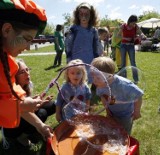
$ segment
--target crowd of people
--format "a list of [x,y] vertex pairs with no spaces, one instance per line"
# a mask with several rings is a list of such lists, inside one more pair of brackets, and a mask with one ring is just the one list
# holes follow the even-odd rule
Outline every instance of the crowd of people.
[[[1,45],[0,52],[0,70],[1,74],[0,83],[0,125],[2,128],[5,137],[15,139],[24,146],[29,146],[33,143],[30,137],[35,133],[40,133],[45,140],[53,136],[53,129],[48,125],[45,122],[50,115],[56,114],[56,118],[59,123],[63,122],[66,119],[63,113],[64,106],[69,103],[76,100],[83,102],[89,108],[91,104],[92,92],[88,85],[92,83],[96,92],[96,95],[100,97],[102,103],[106,109],[107,117],[111,117],[125,128],[126,131],[130,136],[132,127],[133,121],[141,117],[140,111],[142,102],[143,91],[136,85],[139,81],[137,72],[133,72],[134,83],[122,76],[114,75],[116,69],[115,60],[119,70],[123,69],[128,64],[128,55],[132,66],[136,67],[134,43],[138,34],[145,39],[145,36],[137,25],[138,18],[134,15],[130,16],[127,23],[120,23],[112,36],[112,50],[111,59],[108,51],[109,33],[109,29],[104,27],[96,28],[98,22],[98,18],[96,10],[93,6],[88,3],[80,3],[75,9],[73,15],[73,24],[65,35],[65,40],[63,40],[63,25],[57,25],[55,33],[55,45],[56,55],[53,64],[54,67],[62,65],[62,54],[65,49],[67,62],[65,73],[65,82],[61,88],[61,91],[53,97],[49,95],[46,99],[42,99],[40,95],[32,96],[32,90],[33,86],[30,75],[30,68],[21,60],[16,60],[16,57],[24,50],[28,48],[32,40],[35,36],[43,31],[46,25],[47,18],[44,10],[32,1],[24,0],[26,3],[16,3],[16,1],[11,1],[0,0],[0,28],[1,26],[0,41]],[[108,82],[107,87],[105,82],[100,80],[98,76],[91,72],[87,67],[77,65],[84,63],[89,64],[97,68],[100,72],[106,76]],[[111,95],[107,88],[108,84],[111,89]],[[127,98],[133,98],[125,104],[122,102],[127,102]],[[12,110],[6,114],[9,107]],[[74,116],[71,112],[70,117]],[[111,100],[107,100],[111,96]]]

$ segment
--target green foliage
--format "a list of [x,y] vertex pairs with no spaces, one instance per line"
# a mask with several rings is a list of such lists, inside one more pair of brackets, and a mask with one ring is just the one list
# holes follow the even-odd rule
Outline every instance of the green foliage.
[[[159,13],[155,11],[144,11],[146,12],[142,12],[144,13],[138,17],[139,19],[139,21],[137,22],[139,22],[152,18],[160,18],[160,13]],[[101,19],[100,20],[100,25],[98,25],[102,27],[105,26],[114,27],[118,25],[118,21],[120,20],[123,21],[120,19],[113,20],[109,19],[107,15],[105,15],[105,17]],[[112,28],[111,31],[112,33]]]
[[[144,52],[136,52],[136,60],[138,68],[140,68],[145,76],[146,85],[146,89],[144,93],[142,109],[141,110],[142,118],[135,121],[133,127],[132,136],[136,138],[140,143],[140,155],[160,155],[160,125],[159,121],[160,119],[160,115],[158,112],[158,107],[160,103],[160,95],[159,91],[160,87],[160,78],[159,74],[160,64],[159,62],[160,58],[160,53]],[[59,71],[61,67],[57,68],[53,68],[49,70],[44,70],[47,68],[52,65],[53,65],[54,55],[47,55],[45,56],[38,56],[22,57],[28,66],[32,68],[31,73],[32,80],[34,84],[34,94],[41,94],[45,89],[51,80],[57,76]],[[37,154],[44,155],[45,153],[45,143],[41,140],[35,147],[30,149],[21,147],[17,143],[13,143],[12,147],[8,150],[3,150],[1,145],[0,148],[0,155],[33,155]],[[57,123],[53,115],[48,118],[47,123],[54,127]],[[54,95],[55,100],[57,92],[56,87],[52,87],[48,93],[48,94]],[[49,52],[50,47],[46,47],[42,49]],[[65,59],[65,55],[63,55],[63,65],[66,61]],[[62,83],[64,77],[62,77],[59,83]]]
[[158,12],[154,11],[147,11],[143,12],[143,14],[139,16],[139,22],[152,18],[160,18],[160,14]]
[[71,15],[69,13],[65,13],[64,15],[63,13],[64,21],[65,19],[64,25],[71,25],[72,19]]
[[56,27],[52,24],[47,23],[47,25],[43,33],[45,35],[50,35],[54,33],[55,28]]

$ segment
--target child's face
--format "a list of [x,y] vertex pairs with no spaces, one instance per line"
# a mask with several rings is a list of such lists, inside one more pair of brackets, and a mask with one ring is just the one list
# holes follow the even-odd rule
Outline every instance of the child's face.
[[90,10],[86,8],[80,8],[79,11],[79,15],[80,23],[88,23],[90,18]]
[[93,72],[91,73],[92,79],[92,81],[94,85],[98,88],[102,88],[102,87],[106,86],[106,82],[104,77],[103,76],[100,72]]
[[104,41],[108,35],[106,32],[103,33],[99,35],[100,40],[103,40]]
[[68,69],[68,77],[71,83],[76,86],[80,84],[82,80],[83,74],[81,70],[77,67],[72,67]]

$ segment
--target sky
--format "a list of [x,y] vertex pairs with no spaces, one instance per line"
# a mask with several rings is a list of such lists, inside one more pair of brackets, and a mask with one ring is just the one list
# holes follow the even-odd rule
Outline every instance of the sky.
[[155,11],[159,13],[160,15],[160,0],[32,0],[35,2],[39,5],[43,7],[46,11],[47,16],[48,20],[48,23],[51,24],[57,25],[58,24],[63,24],[65,20],[63,15],[66,13],[68,13],[72,16],[73,15],[73,11],[76,7],[78,5],[82,2],[87,2],[94,6],[97,12],[100,19],[105,17],[107,15],[109,19],[113,19],[111,20],[117,19],[121,19],[125,22],[127,22],[128,17],[133,14],[138,15],[136,16],[142,15],[144,11]]

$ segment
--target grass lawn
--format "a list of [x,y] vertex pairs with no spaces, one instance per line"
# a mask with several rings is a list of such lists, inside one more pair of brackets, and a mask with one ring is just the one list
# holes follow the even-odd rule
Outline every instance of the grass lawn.
[[[140,143],[140,155],[160,155],[160,114],[156,111],[158,111],[158,107],[160,103],[160,53],[144,52],[136,52],[136,58],[137,66],[142,70],[144,75],[145,75],[146,87],[145,93],[143,99],[143,104],[141,112],[142,116],[139,120],[135,121],[133,127],[132,136],[136,138]],[[43,92],[51,80],[56,77],[61,67],[48,70],[45,69],[53,64],[54,55],[50,55],[42,56],[32,56],[22,57],[25,61],[28,66],[32,68],[31,73],[32,80],[34,84],[34,94],[39,94]],[[30,149],[24,148],[15,143],[13,145],[9,150],[4,150],[2,147],[2,140],[0,146],[0,155],[41,155],[41,154],[45,155],[45,143],[41,141],[34,147]],[[53,114],[46,122],[53,127],[57,124]],[[53,46],[48,46],[50,47],[45,47],[35,52],[45,51],[48,52],[54,50]],[[51,94],[56,97],[57,92],[56,87],[51,88],[47,94]],[[63,64],[65,64],[65,55],[63,55]],[[61,78],[60,83],[62,82],[63,78]]]

